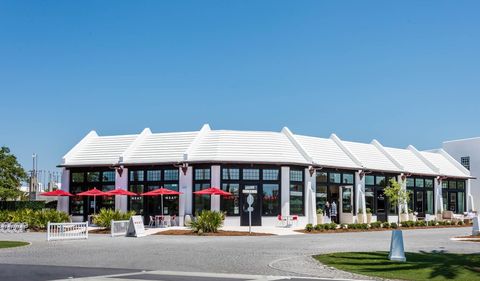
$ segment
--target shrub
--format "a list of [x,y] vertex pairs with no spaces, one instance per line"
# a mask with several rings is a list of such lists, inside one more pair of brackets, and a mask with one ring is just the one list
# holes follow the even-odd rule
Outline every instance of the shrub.
[[311,232],[313,229],[313,225],[309,223],[309,225],[308,223],[305,227],[305,229],[307,232]]
[[348,225],[343,223],[344,224],[340,224],[340,228],[343,229],[348,229]]
[[416,221],[415,224],[415,226],[423,227],[428,225],[426,223],[425,221]]
[[44,209],[46,204],[45,201],[0,201],[0,210],[16,211],[19,210],[26,209],[35,210],[39,210]]
[[415,222],[411,221],[404,221],[406,222],[402,222],[401,226],[404,227],[409,228],[414,226],[415,224]]
[[18,222],[27,223],[29,228],[37,230],[46,228],[48,222],[56,222],[56,223],[69,221],[69,217],[67,213],[55,210],[47,209],[43,210],[21,209],[14,211],[9,211],[5,210],[0,212],[0,222]]
[[317,231],[323,231],[325,228],[325,224],[318,224],[314,226],[314,229]]
[[111,221],[114,220],[118,221],[119,220],[126,220],[130,219],[131,216],[135,215],[135,211],[124,212],[118,211],[120,210],[115,210],[102,208],[99,213],[95,215],[93,220],[96,225],[110,229],[111,225]]
[[392,223],[390,223],[390,227],[394,229],[398,228],[398,224],[394,222]]
[[326,229],[333,230],[335,230],[337,228],[337,224],[334,222],[330,222],[332,223],[326,224]]
[[382,222],[382,227],[384,228],[388,228],[387,229],[391,227],[391,224],[388,222],[384,222],[383,224]]
[[465,223],[463,221],[459,221],[458,224],[459,225],[463,226]]
[[379,221],[375,222],[372,222],[370,225],[370,227],[374,229],[381,228],[382,224],[381,226],[381,222],[377,222]]
[[224,224],[222,218],[223,216],[221,212],[212,211],[208,210],[202,210],[200,214],[197,214],[196,218],[191,223],[189,227],[196,233],[200,234],[205,233],[217,232],[219,228]]

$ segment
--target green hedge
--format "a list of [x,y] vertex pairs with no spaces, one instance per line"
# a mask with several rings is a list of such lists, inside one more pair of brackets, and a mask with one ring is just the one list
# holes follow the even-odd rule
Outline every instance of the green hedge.
[[36,230],[42,229],[46,229],[47,223],[50,222],[69,222],[69,217],[67,213],[49,209],[39,210],[23,209],[21,210],[12,211],[6,210],[0,211],[0,222],[20,222],[28,224],[28,228]]
[[46,205],[46,201],[0,201],[0,210],[8,210],[12,211],[26,209],[35,210],[39,210],[44,209]]
[[135,211],[123,212],[116,210],[102,208],[99,213],[94,216],[94,223],[99,226],[109,229],[111,228],[111,221],[113,220],[117,221],[122,220],[129,220],[131,216],[135,216]]

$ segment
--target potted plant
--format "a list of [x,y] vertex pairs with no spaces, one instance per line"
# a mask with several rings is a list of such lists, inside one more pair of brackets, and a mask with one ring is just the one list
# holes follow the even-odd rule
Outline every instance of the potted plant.
[[366,208],[366,212],[367,224],[370,224],[372,220],[372,212],[370,208]]
[[442,221],[443,217],[442,218],[442,213],[439,209],[436,214],[436,220],[438,221]]
[[317,213],[317,224],[323,224],[324,222],[324,217],[323,219],[324,212],[323,214],[323,209],[319,208],[318,207],[316,211]]
[[363,209],[359,209],[357,215],[357,222],[360,223],[364,223]]
[[408,210],[408,220],[413,221],[415,221],[415,213],[414,215],[413,210],[409,209]]

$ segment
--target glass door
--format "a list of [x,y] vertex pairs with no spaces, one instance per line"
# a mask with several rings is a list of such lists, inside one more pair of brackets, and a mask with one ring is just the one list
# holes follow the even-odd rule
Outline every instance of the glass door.
[[387,221],[386,206],[386,197],[385,197],[383,189],[377,189],[376,206],[377,204],[377,221],[381,221],[383,222]]

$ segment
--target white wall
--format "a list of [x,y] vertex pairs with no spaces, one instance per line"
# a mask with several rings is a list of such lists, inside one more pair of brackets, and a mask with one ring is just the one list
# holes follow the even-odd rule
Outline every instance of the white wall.
[[191,166],[188,166],[186,174],[184,174],[181,167],[179,169],[179,191],[184,194],[179,195],[179,225],[182,226],[184,225],[184,216],[187,214],[192,215],[192,182],[193,170]]
[[[470,156],[470,171],[471,175],[477,179],[468,180],[470,181],[470,193],[473,197],[474,207],[475,210],[478,210],[480,205],[480,142],[480,138],[474,138],[468,139],[454,141],[444,142],[443,145],[443,149],[447,152],[456,160],[460,163],[462,157]],[[467,196],[467,210],[470,210],[472,208],[470,200],[468,200],[468,193]]]
[[[62,168],[61,185],[61,190],[69,192],[70,176],[70,171],[65,168]],[[69,213],[69,197],[67,196],[62,196],[58,198],[57,210]]]
[[282,216],[289,216],[290,214],[290,168],[288,167],[281,167],[281,212]]
[[[220,184],[221,178],[221,166],[217,165],[212,165],[211,168],[211,187],[214,187],[221,188]],[[216,195],[212,195],[211,198],[211,210],[214,211],[220,211],[220,196]]]
[[[115,173],[115,189],[121,189],[128,190],[128,168],[123,168],[121,176],[118,172],[118,169]],[[124,212],[126,212],[128,207],[128,196],[117,196],[119,195],[115,196],[115,209]]]

